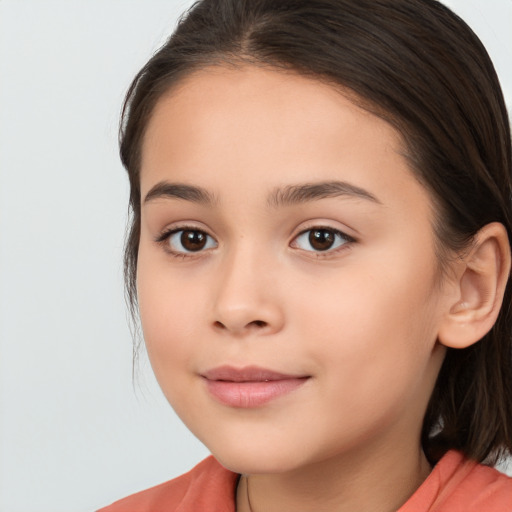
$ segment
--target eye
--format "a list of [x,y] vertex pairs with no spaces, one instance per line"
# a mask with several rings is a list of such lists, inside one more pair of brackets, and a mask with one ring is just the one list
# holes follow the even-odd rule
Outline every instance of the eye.
[[317,227],[305,231],[298,235],[294,240],[292,246],[307,251],[321,252],[332,251],[354,240],[340,231],[331,228]]
[[203,231],[194,229],[180,229],[178,230],[174,230],[162,236],[160,240],[162,242],[166,240],[170,251],[174,253],[193,253],[216,247],[217,245],[216,241],[209,235]]

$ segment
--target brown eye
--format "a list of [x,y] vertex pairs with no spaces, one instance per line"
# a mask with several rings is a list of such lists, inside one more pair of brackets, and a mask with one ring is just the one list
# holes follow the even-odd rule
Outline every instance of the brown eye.
[[188,251],[198,251],[204,248],[206,244],[207,240],[207,236],[205,233],[198,231],[192,231],[186,230],[182,232],[180,239],[181,245]]
[[198,252],[215,247],[217,245],[214,239],[209,235],[201,230],[189,229],[181,229],[173,231],[167,238],[170,251],[174,253],[181,253],[179,254]]
[[307,230],[298,235],[292,243],[292,246],[310,252],[324,252],[335,249],[355,240],[336,229],[318,227]]
[[332,231],[324,229],[314,229],[309,232],[309,242],[312,248],[319,251],[324,251],[330,249],[333,245],[335,241],[335,235]]

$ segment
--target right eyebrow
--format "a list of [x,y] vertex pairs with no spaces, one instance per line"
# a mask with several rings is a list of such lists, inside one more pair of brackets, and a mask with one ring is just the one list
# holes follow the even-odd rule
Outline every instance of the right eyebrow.
[[216,202],[215,197],[208,191],[202,188],[190,185],[179,183],[172,183],[165,181],[161,181],[151,188],[145,197],[143,203],[146,204],[157,199],[168,198],[180,199],[193,202],[210,205]]

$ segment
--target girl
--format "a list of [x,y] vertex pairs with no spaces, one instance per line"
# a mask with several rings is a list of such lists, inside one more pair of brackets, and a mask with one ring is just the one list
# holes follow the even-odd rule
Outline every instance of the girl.
[[106,507],[103,512],[224,511],[251,512],[297,511],[512,511],[512,481],[490,466],[512,449],[511,295],[511,145],[507,114],[495,71],[480,41],[460,19],[435,0],[201,0],[186,14],[169,40],[138,74],[127,95],[121,132],[121,157],[130,177],[132,220],[126,248],[126,279],[132,308],[140,317],[148,353],[161,388],[181,419],[214,454],[184,476]]

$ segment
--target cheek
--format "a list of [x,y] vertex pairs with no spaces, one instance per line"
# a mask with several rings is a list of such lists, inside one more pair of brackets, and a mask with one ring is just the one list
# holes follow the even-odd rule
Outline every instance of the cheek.
[[139,254],[139,260],[137,280],[137,291],[142,329],[147,350],[154,370],[158,380],[164,375],[166,379],[175,374],[175,370],[189,367],[189,340],[194,340],[197,336],[196,330],[201,313],[200,308],[206,301],[201,295],[201,288],[193,287],[187,278],[177,279],[170,270],[168,265],[160,265],[152,260],[149,265],[142,250]]
[[[399,418],[421,417],[438,369],[432,361],[432,352],[435,345],[435,324],[430,307],[424,300],[430,295],[424,283],[402,281],[394,284],[354,275],[339,283],[335,293],[310,295],[309,308],[304,304],[297,317],[302,319],[299,327],[301,338],[307,344],[308,360],[314,361],[315,369],[323,382],[324,401],[318,403],[317,417],[331,419],[321,423],[326,438],[337,435],[337,430],[345,428],[354,434],[384,427]],[[333,414],[337,419],[332,422]]]
[[309,294],[296,289],[292,295],[297,298],[297,330],[305,340],[316,340],[308,345],[311,356],[317,360],[319,365],[335,365],[341,369],[340,374],[347,376],[347,380],[367,381],[371,384],[386,381],[391,373],[413,379],[415,374],[419,376],[428,363],[436,338],[437,325],[436,318],[436,297],[432,287],[432,266],[430,261],[423,261],[423,266],[396,260],[394,265],[385,268],[385,272],[375,271],[376,265],[363,265],[348,272],[340,272],[339,277],[314,287],[309,286]]

